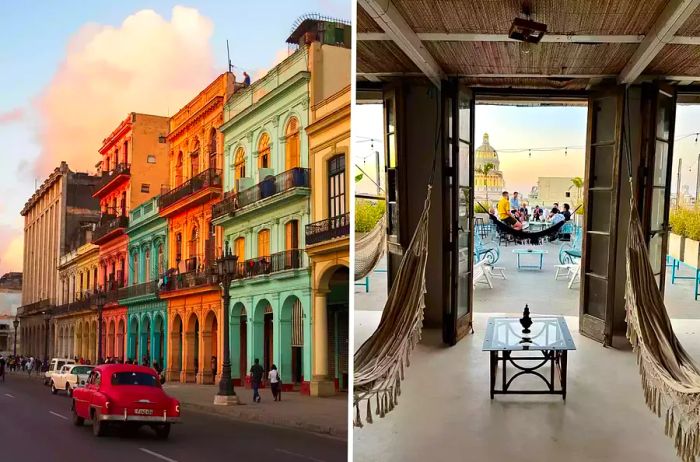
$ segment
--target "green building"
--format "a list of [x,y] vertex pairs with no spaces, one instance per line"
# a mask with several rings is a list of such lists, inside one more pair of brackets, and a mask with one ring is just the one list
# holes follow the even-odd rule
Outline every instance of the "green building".
[[154,197],[140,205],[131,211],[127,231],[129,240],[128,249],[129,260],[128,265],[128,286],[120,290],[119,303],[127,308],[127,358],[136,359],[140,364],[146,357],[151,365],[156,360],[165,370],[167,354],[167,302],[160,299],[158,293],[158,285],[167,267],[167,220],[158,215],[158,197]]

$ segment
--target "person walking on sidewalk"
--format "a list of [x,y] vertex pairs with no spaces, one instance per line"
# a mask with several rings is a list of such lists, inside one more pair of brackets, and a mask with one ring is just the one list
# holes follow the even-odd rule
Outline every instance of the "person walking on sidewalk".
[[3,384],[5,381],[5,373],[6,361],[4,357],[0,356],[0,379],[1,377]]
[[259,392],[259,388],[261,384],[264,371],[262,367],[259,363],[259,359],[256,358],[253,365],[250,370],[251,378],[251,383],[253,390],[253,401],[260,403],[261,399]]
[[273,364],[268,374],[268,378],[270,382],[271,388],[272,393],[275,401],[281,401],[281,384],[280,375],[276,365]]
[[211,359],[211,368],[212,378],[216,383],[217,371],[217,358],[216,356],[212,356]]

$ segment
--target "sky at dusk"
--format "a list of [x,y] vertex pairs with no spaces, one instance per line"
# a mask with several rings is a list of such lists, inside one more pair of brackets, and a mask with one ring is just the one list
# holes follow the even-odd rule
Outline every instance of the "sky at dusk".
[[6,2],[0,15],[0,63],[4,64],[0,79],[0,138],[4,147],[0,159],[0,272],[21,271],[23,244],[22,239],[23,219],[18,213],[34,190],[63,159],[75,171],[92,171],[99,158],[98,149],[103,139],[132,111],[170,116],[191,99],[219,74],[227,69],[226,39],[229,40],[231,60],[238,80],[245,69],[255,79],[285,58],[290,51],[285,41],[295,20],[303,14],[313,12],[347,20],[351,18],[351,3],[346,0],[312,0],[248,2],[217,0],[185,3],[162,0],[78,1],[68,0],[60,1],[34,1],[31,8],[22,2]]

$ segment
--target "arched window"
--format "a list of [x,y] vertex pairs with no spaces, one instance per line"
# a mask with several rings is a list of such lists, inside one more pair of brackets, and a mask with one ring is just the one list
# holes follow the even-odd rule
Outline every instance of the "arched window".
[[139,282],[139,264],[138,253],[134,253],[132,257],[132,267],[133,275],[132,284],[138,284]]
[[210,130],[209,143],[208,149],[209,157],[209,169],[217,169],[217,130],[213,126]]
[[298,118],[292,117],[288,123],[285,132],[286,142],[285,140],[286,160],[286,171],[300,166],[300,139]]
[[158,250],[158,267],[157,272],[158,270],[158,276],[162,275],[164,271],[164,264],[163,245],[159,243]]
[[199,140],[196,140],[192,151],[190,154],[190,163],[191,177],[196,176],[199,172],[199,151],[200,147],[199,144]]
[[262,135],[258,143],[258,168],[270,168],[270,140],[269,136],[265,131]]
[[298,236],[299,224],[298,220],[291,220],[285,224],[285,250],[291,250],[299,248],[299,241]]
[[179,263],[182,259],[182,234],[177,232],[176,236],[175,261]]
[[145,252],[145,258],[144,277],[145,281],[143,282],[150,282],[151,269],[150,256],[150,249],[147,248]]
[[179,186],[182,184],[183,180],[183,154],[181,150],[178,154],[178,156],[176,165],[175,186]]
[[198,228],[195,224],[191,230],[188,253],[189,263],[188,271],[196,270],[197,264],[198,245],[199,237],[199,233]]
[[124,164],[128,164],[128,141],[125,141],[124,144],[123,150],[123,154]]
[[234,242],[234,253],[238,258],[238,262],[241,262],[245,260],[245,238],[243,237],[238,237]]
[[238,147],[235,152],[234,159],[234,188],[237,188],[237,180],[246,176],[245,165],[245,151],[243,147]]
[[270,254],[270,233],[269,229],[262,229],[258,234],[258,257],[268,257]]

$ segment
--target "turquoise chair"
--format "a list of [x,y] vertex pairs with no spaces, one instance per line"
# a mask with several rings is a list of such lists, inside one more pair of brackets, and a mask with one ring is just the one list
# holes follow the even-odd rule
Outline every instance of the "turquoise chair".
[[565,242],[561,245],[559,253],[559,260],[561,264],[573,264],[575,260],[580,260],[582,253],[582,228],[576,226],[571,223],[574,229],[572,233],[573,237],[569,242]]

